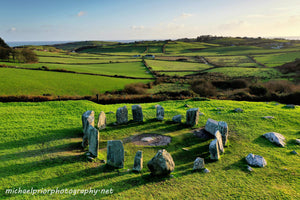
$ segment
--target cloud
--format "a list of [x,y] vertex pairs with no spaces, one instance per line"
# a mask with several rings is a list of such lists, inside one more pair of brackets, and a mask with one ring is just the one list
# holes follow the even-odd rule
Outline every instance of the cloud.
[[15,27],[12,27],[6,31],[9,33],[18,31],[17,30]]
[[192,16],[193,16],[193,14],[187,13],[182,13],[180,16],[180,17],[186,19],[184,18],[188,18]]
[[145,27],[141,25],[142,26],[136,26],[134,25],[129,27],[133,30],[143,30]]
[[79,17],[80,17],[86,14],[86,12],[85,11],[81,11],[76,15]]

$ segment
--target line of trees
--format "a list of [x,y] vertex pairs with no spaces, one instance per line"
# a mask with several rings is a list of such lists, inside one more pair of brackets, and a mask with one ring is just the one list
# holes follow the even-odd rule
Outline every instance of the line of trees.
[[2,38],[0,38],[0,60],[4,60],[9,61],[11,57],[14,62],[17,62],[15,61],[26,63],[33,63],[38,62],[38,58],[36,54],[31,50],[27,48],[11,48],[6,44]]

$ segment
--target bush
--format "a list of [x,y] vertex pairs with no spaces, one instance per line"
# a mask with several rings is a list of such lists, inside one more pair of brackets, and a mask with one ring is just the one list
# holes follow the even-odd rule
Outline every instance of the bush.
[[216,87],[222,89],[237,89],[246,88],[248,86],[248,82],[246,80],[240,79],[236,79],[238,80],[233,80],[217,81],[213,81],[212,84]]
[[264,86],[260,85],[252,85],[249,87],[250,91],[249,89],[250,94],[256,95],[258,96],[262,96],[266,94],[267,92],[267,90]]
[[281,94],[284,93],[291,93],[293,90],[293,84],[291,82],[284,80],[272,80],[274,81],[270,81],[265,84],[265,86],[269,92]]
[[129,94],[145,94],[146,92],[147,87],[148,89],[148,85],[141,83],[132,83],[134,84],[130,84],[126,85],[123,91],[124,93]]
[[201,96],[207,97],[209,96],[213,96],[217,94],[216,88],[210,81],[202,80],[196,80],[191,83],[191,90],[200,95]]

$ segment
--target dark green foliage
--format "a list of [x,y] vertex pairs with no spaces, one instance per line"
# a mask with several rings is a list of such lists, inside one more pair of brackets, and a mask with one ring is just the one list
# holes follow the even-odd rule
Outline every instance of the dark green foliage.
[[265,86],[259,85],[252,85],[249,87],[250,91],[249,90],[250,94],[261,96],[265,95],[267,92],[267,88],[263,87]]
[[1,37],[0,38],[0,47],[6,48],[10,48]]
[[200,95],[201,96],[207,97],[209,96],[213,96],[217,94],[216,88],[210,81],[206,80],[196,80],[191,83],[191,90],[196,93]]

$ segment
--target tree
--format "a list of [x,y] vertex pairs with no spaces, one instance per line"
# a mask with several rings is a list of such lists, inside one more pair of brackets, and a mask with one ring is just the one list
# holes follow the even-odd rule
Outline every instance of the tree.
[[15,51],[15,55],[18,61],[20,62],[29,63],[33,63],[38,62],[38,58],[36,54],[31,50],[27,48],[22,48],[24,49],[19,50],[21,49],[16,49]]
[[0,47],[0,59],[5,60],[9,60],[10,50],[9,48]]
[[10,48],[1,37],[0,38],[0,47],[6,48]]

